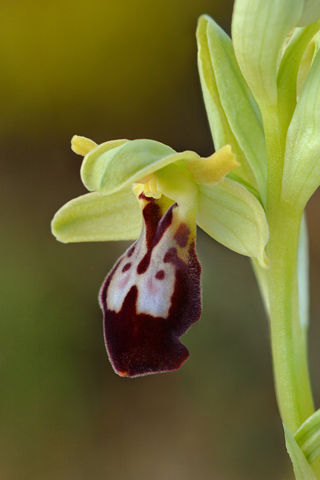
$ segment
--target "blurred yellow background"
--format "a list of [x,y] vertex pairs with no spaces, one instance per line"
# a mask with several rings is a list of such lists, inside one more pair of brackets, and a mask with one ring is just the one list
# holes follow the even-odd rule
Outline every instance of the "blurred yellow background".
[[[191,357],[179,372],[131,380],[117,377],[109,364],[102,336],[102,317],[97,300],[98,291],[105,276],[128,244],[118,243],[65,245],[58,243],[50,233],[50,221],[56,210],[68,200],[86,192],[79,179],[80,158],[70,151],[70,138],[75,134],[87,136],[98,142],[119,138],[150,138],[164,142],[177,150],[191,149],[208,156],[213,149],[202,100],[196,65],[195,28],[200,13],[208,13],[229,32],[232,9],[232,1],[204,0],[122,0],[61,1],[17,0],[1,4],[0,56],[1,60],[0,92],[1,204],[1,243],[0,404],[0,478],[8,480],[213,480],[262,480],[292,478],[290,463],[286,456],[281,426],[274,397],[267,322],[248,259],[229,252],[202,232],[198,235],[198,251],[203,267],[203,317],[183,338]],[[320,261],[319,208],[320,197],[316,194],[309,207],[313,299],[311,337],[311,360],[316,399],[320,394],[318,346],[320,335],[318,320],[320,307],[318,290]]]

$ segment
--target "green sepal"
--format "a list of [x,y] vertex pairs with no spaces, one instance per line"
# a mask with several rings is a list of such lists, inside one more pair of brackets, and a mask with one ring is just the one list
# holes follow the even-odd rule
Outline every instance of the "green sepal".
[[308,77],[304,85],[295,110],[287,135],[285,155],[283,175],[283,188],[282,195],[285,200],[295,206],[302,211],[309,199],[320,184],[320,72],[320,51],[314,60]]
[[269,235],[269,230],[264,210],[258,200],[243,186],[231,180],[226,179],[216,186],[199,186],[199,200],[197,216],[197,223],[202,229],[216,240],[232,250],[238,253],[251,257],[256,258],[260,265],[264,267],[268,267],[268,260],[265,253],[265,248]]
[[187,151],[181,153],[177,153],[170,147],[156,141],[144,139],[130,141],[111,150],[104,152],[100,155],[96,155],[96,149],[85,156],[81,169],[81,177],[84,184],[89,191],[97,191],[109,194],[129,186],[156,171],[178,160],[191,160],[199,157],[196,153]]
[[265,142],[261,119],[258,107],[245,81],[237,63],[230,37],[207,15],[200,17],[197,30],[198,52],[198,65],[202,89],[208,117],[215,146],[218,149],[229,143],[241,167],[237,169],[237,174],[242,177],[260,191],[261,196],[265,199],[267,168],[267,159]]
[[298,23],[302,13],[304,0],[235,0],[232,22],[232,36],[236,57],[242,72],[253,94],[261,109],[268,108],[277,104],[277,90],[276,79],[278,54],[283,43],[288,34]]
[[140,234],[142,221],[140,208],[132,189],[125,189],[110,195],[106,195],[95,192],[83,195],[72,200],[65,204],[55,215],[52,222],[52,232],[60,242],[66,243],[73,242],[108,241],[109,240],[133,240],[138,238]]
[[317,480],[317,478],[306,458],[304,454],[296,441],[294,437],[284,424],[283,425],[285,434],[286,446],[287,450],[292,462],[296,480]]
[[297,28],[293,34],[286,48],[282,59],[280,65],[277,78],[279,101],[279,113],[281,116],[283,125],[288,126],[292,117],[297,101],[297,82],[299,69],[303,55],[314,35],[319,31],[320,25],[320,21],[312,24],[304,28]]
[[310,416],[301,426],[294,435],[295,440],[299,446],[306,458],[309,463],[311,463],[319,456],[320,452],[320,410],[318,410]]

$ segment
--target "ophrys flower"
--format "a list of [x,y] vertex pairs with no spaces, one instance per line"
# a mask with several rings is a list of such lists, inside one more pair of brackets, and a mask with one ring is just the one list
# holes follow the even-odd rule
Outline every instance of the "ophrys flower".
[[[82,181],[88,189],[95,191],[68,203],[57,212],[52,224],[54,233],[62,242],[137,238],[140,229],[140,237],[116,263],[103,284],[99,298],[104,317],[105,344],[113,367],[120,376],[134,376],[174,370],[180,367],[188,357],[188,352],[178,339],[201,315],[200,266],[195,249],[196,235],[196,221],[212,235],[222,239],[228,222],[227,218],[242,193],[250,222],[256,219],[258,211],[263,216],[263,211],[257,199],[240,185],[230,180],[224,179],[228,172],[239,166],[229,146],[224,147],[208,158],[201,158],[196,153],[188,151],[180,153],[161,143],[148,140],[120,140],[99,145],[82,137],[74,137],[72,144],[74,151],[85,156],[81,170]],[[262,264],[265,260],[263,252],[267,237],[267,232],[260,228],[247,244],[243,241],[244,229],[242,225],[234,239],[229,235],[233,248],[243,253],[256,256]],[[236,213],[229,224],[235,226]]]

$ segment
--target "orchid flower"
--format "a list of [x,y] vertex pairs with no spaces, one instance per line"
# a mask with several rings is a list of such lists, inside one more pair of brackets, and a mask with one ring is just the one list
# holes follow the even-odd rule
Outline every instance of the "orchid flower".
[[189,353],[178,339],[201,315],[200,267],[195,248],[196,224],[217,241],[236,252],[250,257],[269,319],[276,394],[288,451],[298,480],[316,480],[317,464],[311,465],[320,453],[320,411],[315,411],[309,377],[307,354],[308,305],[308,260],[305,206],[320,182],[320,0],[236,0],[232,20],[232,39],[207,15],[200,17],[197,31],[199,71],[204,100],[216,152],[206,159],[190,151],[178,153],[168,146],[151,140],[117,140],[98,145],[83,137],[74,137],[71,148],[84,157],[81,169],[82,181],[90,193],[70,201],[57,212],[52,225],[53,232],[60,242],[137,240],[117,262],[102,285],[99,298],[103,312],[106,347],[114,370],[121,376],[135,376],[178,369],[185,361]]
[[52,223],[53,232],[61,242],[138,239],[117,262],[105,280],[100,292],[99,299],[104,318],[104,330],[106,346],[113,369],[121,376],[134,376],[176,370],[188,359],[188,352],[178,339],[201,315],[200,267],[195,248],[197,223],[214,238],[240,253],[254,257],[263,266],[267,261],[264,250],[268,237],[268,230],[263,209],[258,199],[242,185],[226,177],[229,173],[240,168],[230,147],[226,145],[209,157],[203,158],[191,151],[177,153],[171,148],[161,143],[149,140],[117,140],[98,145],[83,137],[75,136],[72,141],[72,147],[75,152],[84,156],[81,171],[82,182],[92,192],[71,201],[58,211]]

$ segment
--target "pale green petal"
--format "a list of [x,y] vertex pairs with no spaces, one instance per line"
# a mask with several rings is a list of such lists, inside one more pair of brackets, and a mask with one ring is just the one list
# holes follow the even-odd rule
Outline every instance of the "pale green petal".
[[299,26],[303,26],[308,25],[313,22],[317,20],[320,16],[320,4],[319,0],[304,0],[304,6],[302,15],[299,22]]
[[283,198],[293,204],[302,211],[311,196],[320,184],[320,77],[320,52],[318,52],[302,91],[288,131],[286,145],[283,178]]
[[300,66],[304,53],[313,37],[319,30],[320,26],[320,22],[316,22],[304,28],[297,28],[294,33],[284,53],[279,69],[277,81],[278,85],[279,103],[279,112],[282,117],[282,123],[288,127],[296,105],[297,97],[297,88],[298,74]]
[[161,143],[151,140],[142,139],[131,141],[105,152],[98,154],[96,149],[87,155],[84,160],[81,169],[81,178],[87,189],[109,194],[129,186],[150,174],[170,164],[179,160],[191,160],[199,157],[196,153],[187,151],[181,153],[177,153],[171,148]]
[[296,26],[301,16],[304,4],[303,0],[236,0],[234,8],[232,23],[232,35],[235,52],[241,70],[261,109],[277,105],[277,87],[276,83],[277,65],[277,60],[280,49],[289,32]]
[[75,153],[84,157],[87,154],[98,146],[97,143],[90,139],[86,137],[75,135],[74,135],[71,140],[71,148]]
[[142,221],[140,208],[135,196],[131,189],[127,189],[110,195],[106,195],[94,192],[81,196],[70,201],[66,204],[56,213],[52,222],[52,231],[59,241],[64,243],[75,242],[103,241],[112,240],[133,240],[138,238],[141,230]]
[[285,433],[286,447],[292,462],[295,474],[296,480],[318,480],[312,469],[305,456],[290,431],[283,425]]
[[[113,140],[102,143],[93,148],[85,155],[84,160],[86,160],[89,156],[89,154],[91,159],[97,158],[98,157],[102,154],[113,149],[122,145],[129,142],[129,140],[125,139],[119,139],[117,140]],[[73,148],[77,145],[75,140],[79,138],[79,137],[75,135],[72,139],[71,147],[75,153],[80,154],[77,150],[77,148],[75,149]],[[85,137],[80,137],[81,139],[84,139],[90,142],[90,139],[86,139]]]
[[238,253],[252,257],[257,259],[262,266],[268,266],[268,261],[265,252],[265,247],[268,240],[269,232],[267,223],[265,213],[260,203],[245,187],[231,180],[226,179],[216,186],[199,186],[199,204],[197,216],[197,224],[205,231],[216,240],[232,250]]
[[203,94],[209,121],[216,149],[222,148],[225,144],[230,144],[241,167],[237,169],[236,173],[254,186],[259,188],[261,196],[265,198],[266,174],[266,151],[264,135],[259,110],[237,64],[235,57],[231,40],[225,32],[208,16],[202,16],[199,20],[197,33],[198,45],[198,64]]
[[320,452],[320,410],[318,410],[308,418],[301,426],[297,431],[294,436],[295,439],[305,456],[308,462],[311,463],[319,456]]
[[237,162],[236,157],[229,144],[218,150],[209,157],[205,158],[200,158],[189,161],[186,165],[187,170],[192,174],[193,178],[197,183],[205,185],[215,185],[221,182],[226,175],[238,167],[239,167],[239,163]]

